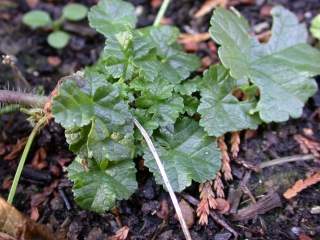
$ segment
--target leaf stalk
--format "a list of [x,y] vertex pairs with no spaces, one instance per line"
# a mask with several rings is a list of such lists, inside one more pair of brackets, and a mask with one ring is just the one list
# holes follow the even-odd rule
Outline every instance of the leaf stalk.
[[8,203],[12,204],[16,191],[25,163],[26,160],[32,144],[37,133],[44,125],[46,123],[47,119],[48,118],[44,117],[39,120],[39,121],[35,126],[32,131],[27,141],[26,145],[24,149],[20,160],[18,166],[17,170],[15,174],[14,178],[9,194],[7,201]]
[[168,7],[170,2],[170,0],[164,0],[157,15],[155,20],[153,26],[159,26],[162,19],[163,18]]
[[176,196],[171,185],[163,165],[157,152],[153,144],[151,139],[146,131],[136,118],[133,119],[135,126],[137,127],[144,138],[156,162],[158,167],[164,183],[168,191],[175,209],[177,215],[183,231],[186,240],[192,240],[191,236],[183,216],[182,211],[179,204]]

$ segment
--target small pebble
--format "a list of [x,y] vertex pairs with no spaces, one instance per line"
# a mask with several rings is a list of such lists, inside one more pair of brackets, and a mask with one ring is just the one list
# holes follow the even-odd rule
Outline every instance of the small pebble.
[[312,207],[310,211],[311,214],[320,214],[320,206],[314,206],[316,207]]

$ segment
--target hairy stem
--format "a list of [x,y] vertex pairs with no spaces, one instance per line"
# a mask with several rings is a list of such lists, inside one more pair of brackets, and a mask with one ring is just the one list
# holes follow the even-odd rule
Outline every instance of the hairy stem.
[[25,106],[36,107],[43,107],[48,100],[48,97],[35,95],[31,94],[18,92],[14,91],[6,90],[0,90],[0,103],[5,103],[16,104],[14,103],[20,104]]
[[45,117],[41,119],[40,119],[33,129],[29,137],[23,152],[17,169],[15,174],[14,178],[9,194],[7,201],[8,203],[12,204],[16,191],[21,175],[23,168],[29,152],[34,139],[38,131],[40,130],[47,120],[47,118]]
[[170,1],[171,0],[164,0],[158,13],[154,22],[153,26],[159,26],[162,19],[163,18],[166,11],[169,5]]
[[164,183],[168,191],[172,201],[181,226],[186,239],[188,240],[192,240],[191,236],[183,216],[182,211],[179,204],[176,196],[173,190],[163,165],[155,148],[147,132],[146,131],[138,121],[137,119],[134,119],[134,123],[141,133],[145,140],[157,164]]

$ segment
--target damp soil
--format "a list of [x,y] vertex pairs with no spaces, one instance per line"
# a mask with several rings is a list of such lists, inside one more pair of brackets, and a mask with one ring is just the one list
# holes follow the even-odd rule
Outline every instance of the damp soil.
[[[117,202],[117,209],[102,215],[82,210],[75,205],[71,189],[72,183],[68,181],[63,170],[75,157],[68,150],[63,129],[52,121],[38,136],[32,147],[17,193],[14,205],[27,215],[36,217],[38,222],[46,224],[61,235],[71,239],[84,239],[91,240],[106,239],[114,234],[121,226],[126,225],[130,230],[130,239],[154,239],[165,240],[184,239],[168,194],[161,187],[157,185],[148,170],[140,167],[137,175],[139,188],[128,201]],[[274,208],[266,213],[249,220],[232,221],[231,215],[218,215],[239,234],[241,239],[307,239],[300,236],[308,236],[312,239],[320,239],[320,215],[310,210],[320,206],[320,185],[315,185],[305,190],[289,201],[282,197],[283,192],[297,180],[305,178],[307,173],[319,171],[319,163],[312,161],[300,161],[267,168],[257,173],[247,168],[242,164],[256,166],[262,162],[281,157],[302,154],[298,144],[294,139],[294,135],[313,130],[313,139],[320,142],[320,130],[319,117],[315,112],[320,106],[320,91],[307,102],[302,118],[279,124],[262,125],[257,131],[249,131],[241,134],[241,148],[238,160],[232,162],[234,180],[225,184],[226,195],[233,189],[237,189],[247,172],[251,171],[251,176],[247,186],[258,201],[266,193],[273,191],[280,196],[281,206]],[[90,29],[85,21],[67,27],[72,34],[71,42],[64,50],[56,50],[49,47],[46,42],[47,31],[32,31],[21,24],[22,15],[30,9],[28,3],[33,1],[17,0],[15,1],[3,1],[11,4],[5,5],[0,2],[0,54],[13,54],[18,60],[17,65],[35,92],[50,93],[59,79],[95,62],[104,44],[104,38]],[[15,148],[18,141],[28,136],[31,128],[24,114],[16,113],[0,117],[0,195],[5,198],[19,160],[19,155],[9,160],[4,157]],[[240,3],[235,7],[248,18],[254,32],[261,24],[270,28],[271,20],[267,13],[270,6],[281,4],[295,12],[301,20],[309,24],[311,19],[320,11],[320,2],[316,0],[258,0],[241,2],[256,2],[249,4]],[[182,32],[207,32],[210,14],[198,19],[194,19],[194,14],[204,2],[199,0],[180,0],[172,2],[166,15],[170,22],[180,28]],[[234,239],[231,233],[210,218],[207,226],[200,226],[196,221],[190,229],[193,240],[202,239],[223,240]],[[158,10],[152,7],[149,0],[132,0],[139,15],[139,26],[151,25]],[[47,11],[54,17],[58,17],[62,8],[68,1],[51,1],[39,0],[37,7]],[[14,75],[9,67],[0,64],[0,88],[14,88]],[[196,53],[203,58],[208,57],[214,62],[217,58],[215,52],[209,51],[209,43],[205,43]],[[41,147],[46,153],[44,167],[38,169],[32,164]],[[198,199],[198,185],[195,183],[184,192]],[[243,195],[239,208],[251,205],[249,196]],[[90,6],[96,4],[95,0],[76,1]],[[164,220],[162,214],[168,204],[168,218]]]

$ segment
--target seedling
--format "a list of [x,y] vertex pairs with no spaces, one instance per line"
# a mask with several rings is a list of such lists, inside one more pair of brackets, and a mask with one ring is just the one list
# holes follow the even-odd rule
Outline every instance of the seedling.
[[53,31],[48,35],[47,40],[48,44],[53,47],[59,49],[63,48],[69,43],[70,39],[70,35],[65,31],[61,30],[63,22],[66,20],[73,21],[78,21],[82,20],[86,17],[87,13],[87,9],[84,5],[76,3],[70,3],[63,8],[62,14],[60,18],[56,20],[52,20],[50,16],[47,12],[40,10],[34,10],[29,12],[24,15],[23,19],[23,23],[34,29],[45,27],[52,29]]
[[[301,116],[304,103],[317,91],[317,86],[312,77],[319,74],[320,53],[307,44],[307,31],[305,25],[300,24],[296,16],[282,7],[276,7],[272,10],[273,20],[272,36],[268,43],[262,44],[250,33],[248,23],[240,14],[220,8],[215,11],[211,20],[210,34],[215,42],[220,45],[218,53],[222,64],[213,65],[201,76],[190,78],[191,73],[198,69],[199,63],[197,56],[184,53],[177,42],[180,30],[171,26],[159,26],[159,17],[153,26],[137,29],[134,8],[130,3],[120,0],[102,0],[91,9],[88,15],[90,25],[106,37],[106,45],[100,58],[96,64],[75,75],[64,78],[53,93],[53,97],[46,106],[46,112],[65,128],[65,133],[70,150],[78,156],[68,168],[68,176],[74,183],[73,190],[76,201],[82,208],[98,212],[103,212],[112,208],[117,200],[128,199],[137,188],[136,171],[133,159],[142,156],[145,164],[154,175],[157,182],[169,190],[180,191],[191,185],[192,181],[203,183],[214,178],[220,167],[221,152],[217,145],[217,138],[231,132],[257,128],[261,123],[280,122]],[[164,169],[158,169],[157,163],[162,162]],[[241,97],[234,95],[235,91],[242,92]],[[148,139],[147,134],[151,136],[152,142]]]

